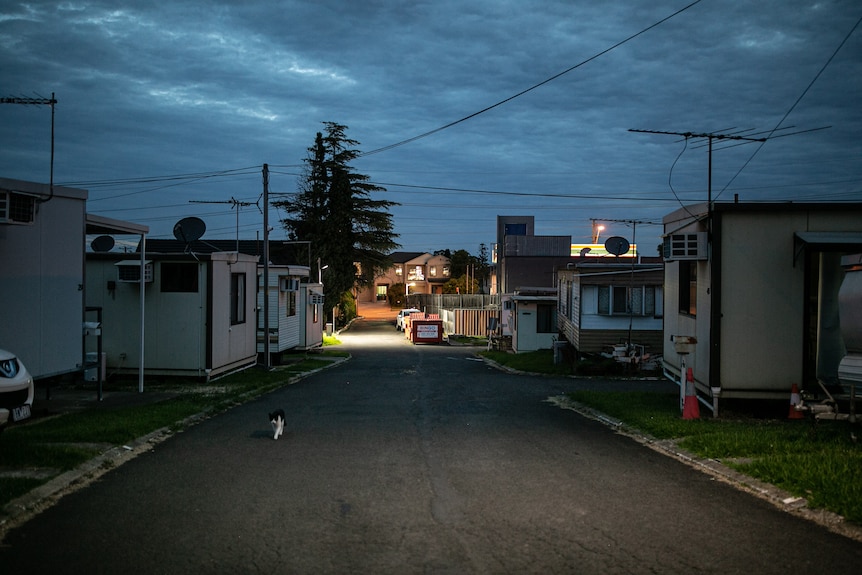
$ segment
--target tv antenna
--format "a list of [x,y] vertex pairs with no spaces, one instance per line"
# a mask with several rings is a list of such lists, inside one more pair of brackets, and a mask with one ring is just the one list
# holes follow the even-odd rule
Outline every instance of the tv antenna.
[[231,204],[232,209],[236,209],[236,240],[237,252],[239,252],[239,222],[240,208],[258,204],[250,202],[243,202],[231,197],[230,200],[220,201],[208,201],[190,200],[189,203],[208,204]]
[[708,140],[708,196],[707,200],[708,222],[711,221],[712,201],[712,164],[713,142],[715,140],[723,141],[728,140],[755,142],[765,142],[768,138],[754,138],[746,136],[734,134],[704,133],[680,132],[649,130],[629,129],[630,132],[680,136],[686,138],[702,138]]
[[[821,127],[808,130],[803,130],[787,134],[773,135],[778,129],[769,131],[767,137],[751,137],[765,132],[743,135],[752,129],[743,130],[733,133],[717,133],[713,132],[703,133],[632,129],[627,130],[630,132],[680,136],[686,139],[693,138],[706,139],[708,143],[708,187],[707,210],[707,220],[708,230],[711,225],[712,203],[712,163],[713,141],[736,141],[736,145],[752,142],[758,142],[763,143],[772,138],[783,137],[825,129],[829,127]],[[736,128],[728,128],[732,130]]]
[[54,191],[53,186],[54,156],[54,135],[55,131],[54,127],[55,107],[57,101],[53,92],[51,98],[35,97],[4,97],[0,98],[0,104],[42,105],[51,105],[51,136],[50,159],[49,194],[49,198],[39,198],[38,201],[43,203],[48,201],[53,198]]

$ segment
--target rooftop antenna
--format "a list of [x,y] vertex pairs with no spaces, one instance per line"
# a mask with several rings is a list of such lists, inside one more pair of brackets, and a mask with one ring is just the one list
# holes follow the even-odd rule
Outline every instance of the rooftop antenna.
[[739,135],[731,134],[709,133],[677,132],[649,130],[629,129],[628,132],[659,134],[680,136],[687,139],[692,138],[704,138],[708,140],[708,187],[707,210],[707,222],[709,231],[711,231],[712,197],[712,162],[713,140],[731,140],[753,142],[764,142],[769,138],[755,138]]
[[50,160],[49,193],[49,198],[39,198],[38,201],[43,203],[48,201],[53,198],[54,191],[53,184],[54,158],[54,128],[55,106],[57,102],[55,95],[52,91],[51,98],[33,97],[4,97],[0,98],[0,104],[42,105],[51,105],[51,137]]
[[243,202],[231,197],[230,200],[222,201],[204,201],[190,200],[189,203],[210,204],[232,204],[232,209],[236,208],[236,250],[239,254],[239,221],[240,207],[255,205],[257,203]]
[[[713,132],[705,133],[680,132],[634,129],[629,129],[628,132],[682,136],[687,140],[691,138],[707,139],[708,143],[708,187],[707,210],[707,231],[711,235],[712,213],[712,163],[713,141],[735,141],[735,145],[740,145],[755,142],[763,143],[770,139],[795,135],[829,128],[826,126],[817,128],[777,135],[773,134],[780,128],[769,131],[767,137],[751,137],[765,132],[761,132],[745,135],[740,135],[750,133],[751,129],[740,130],[732,133],[717,133]],[[730,127],[727,131],[737,129]],[[781,128],[781,130],[790,128],[793,127]]]

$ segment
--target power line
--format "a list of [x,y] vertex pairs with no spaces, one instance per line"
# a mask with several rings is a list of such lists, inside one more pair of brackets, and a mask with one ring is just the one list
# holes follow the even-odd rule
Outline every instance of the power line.
[[[861,16],[856,22],[814,77],[787,111],[772,130],[767,138],[771,138],[773,133],[779,129],[779,127],[787,118],[801,101],[810,89],[829,65],[846,42],[852,35],[862,20]],[[717,197],[722,194],[748,165],[762,148],[765,143],[765,141],[753,151],[751,155],[719,193]]]
[[708,133],[677,132],[667,131],[649,130],[629,129],[628,132],[645,133],[681,136],[685,138],[686,144],[690,138],[704,138],[708,140],[708,195],[707,206],[708,214],[707,223],[711,226],[712,196],[712,163],[713,141],[717,140],[721,141],[726,140],[757,142],[765,142],[767,138],[752,138],[744,136],[728,134]]
[[399,142],[359,154],[358,158],[386,151],[405,145],[434,134],[464,122],[505,104],[542,86],[549,83],[578,68],[610,52],[669,20],[701,2],[701,0],[696,0],[666,17],[616,43],[571,67],[548,78],[530,87],[485,108],[437,128]]
[[232,204],[232,209],[236,209],[236,233],[237,251],[239,251],[239,216],[240,208],[246,206],[257,205],[256,203],[246,202],[242,202],[232,197],[229,200],[219,201],[190,200],[189,203],[206,204]]

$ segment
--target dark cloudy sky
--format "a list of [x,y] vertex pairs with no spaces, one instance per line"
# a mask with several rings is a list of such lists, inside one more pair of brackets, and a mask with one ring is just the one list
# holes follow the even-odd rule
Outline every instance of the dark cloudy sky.
[[[235,239],[237,211],[228,202],[258,203],[262,190],[261,165],[269,163],[272,195],[295,192],[299,166],[323,121],[344,124],[362,152],[372,152],[454,124],[417,140],[359,158],[353,167],[389,190],[380,196],[400,203],[393,218],[404,250],[466,249],[472,253],[494,241],[496,215],[535,215],[538,235],[571,235],[574,242],[589,242],[592,219],[604,221],[609,234],[634,238],[646,254],[659,242],[661,217],[683,204],[706,200],[708,153],[701,140],[628,132],[632,129],[765,136],[777,128],[771,141],[727,148],[718,142],[713,157],[713,195],[720,201],[828,201],[862,201],[862,7],[858,0],[565,0],[194,1],[144,2],[8,0],[0,5],[0,96],[56,97],[55,182],[89,189],[88,212],[151,226],[151,237],[171,238],[175,221],[195,215],[207,222],[206,239]],[[0,177],[48,182],[51,112],[49,106],[0,105]],[[239,236],[252,239],[262,231],[262,213],[252,205],[239,207]],[[272,209],[273,239],[285,238]]]

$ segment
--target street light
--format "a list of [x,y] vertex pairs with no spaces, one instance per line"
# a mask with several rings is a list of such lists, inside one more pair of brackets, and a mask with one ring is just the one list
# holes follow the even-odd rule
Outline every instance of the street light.
[[597,244],[599,240],[600,233],[605,229],[605,226],[601,225],[595,225],[595,223],[594,222],[593,229],[593,244]]
[[322,284],[322,270],[324,270],[328,268],[328,264],[321,267],[321,262],[320,258],[317,259],[319,275],[318,276],[318,283]]

